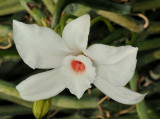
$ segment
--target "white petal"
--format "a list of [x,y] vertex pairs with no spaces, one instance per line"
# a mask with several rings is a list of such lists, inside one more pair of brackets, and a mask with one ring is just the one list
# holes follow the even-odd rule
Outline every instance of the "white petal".
[[97,76],[97,78],[94,83],[95,86],[105,94],[114,100],[121,103],[126,104],[135,104],[143,100],[145,96],[145,94],[141,94],[128,89],[124,87],[120,87],[114,86],[105,80],[104,80],[99,76]]
[[131,46],[123,46],[119,47],[109,46],[100,44],[96,44],[92,46],[85,51],[85,54],[91,58],[95,63],[97,67],[98,74],[104,79],[108,81],[114,85],[119,86],[123,86],[127,84],[132,77],[135,69],[137,60],[136,59],[137,52],[138,48],[135,48]]
[[65,86],[62,78],[61,77],[58,69],[53,69],[55,70],[52,70],[45,72],[34,75],[21,82],[19,85],[17,85],[16,89],[19,91],[20,95],[24,100],[33,101],[44,99],[45,99],[49,98],[58,94],[63,90],[65,89]]
[[69,54],[68,48],[65,43],[60,37],[59,35],[52,30],[46,27],[42,27],[35,25],[28,25],[14,20],[13,23],[13,35],[16,47],[20,55],[26,64],[33,68],[56,68],[61,62],[64,56],[65,56],[68,54]]
[[84,15],[68,23],[65,27],[63,31],[62,37],[65,41],[69,48],[80,52],[85,50],[87,46],[88,41],[88,37],[90,26],[90,17],[87,13],[86,15]]
[[[60,69],[61,73],[62,77],[63,75],[64,81],[64,82],[66,86],[70,91],[72,94],[76,95],[78,99],[80,99],[85,91],[92,86],[90,85],[95,79],[95,69],[92,65],[92,62],[86,57],[82,55],[80,55],[76,57],[74,56],[69,56],[65,57],[62,63],[62,65]],[[72,67],[71,62],[74,60],[79,61],[83,63],[85,66],[85,70],[82,72],[75,72]]]

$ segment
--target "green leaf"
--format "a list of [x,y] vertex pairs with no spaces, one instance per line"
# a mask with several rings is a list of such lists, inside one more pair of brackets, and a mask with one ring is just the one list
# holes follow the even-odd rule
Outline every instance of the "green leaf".
[[18,115],[22,115],[31,114],[32,112],[30,108],[22,107],[24,106],[14,105],[8,105],[2,106],[1,104],[0,109],[0,113],[1,117],[3,114],[4,116],[7,115],[13,116]]
[[154,39],[149,39],[141,42],[137,42],[135,45],[137,48],[138,46],[139,51],[143,51],[150,50],[158,48],[160,48],[160,38],[156,38]]
[[154,51],[147,53],[144,55],[139,56],[137,61],[137,65],[138,69],[139,69],[145,66],[145,65],[149,65],[148,64],[158,60],[160,59],[160,50],[155,50],[157,51]]
[[[149,118],[146,105],[144,100],[142,100],[142,101],[136,104],[136,107],[138,115],[140,119],[149,119]],[[135,90],[133,91],[137,90],[137,85],[136,87],[137,82],[136,84],[137,80],[137,74],[136,71],[133,77],[130,81],[129,83],[132,90]]]
[[21,0],[2,0],[4,1],[0,1],[0,16],[11,14],[17,12],[22,11],[25,9],[20,5],[19,1]]
[[107,18],[112,21],[116,23],[116,24],[120,24],[119,25],[128,29],[133,32],[140,32],[144,29],[143,28],[142,24],[139,24],[137,21],[130,17],[119,13],[112,12],[99,10],[98,9],[97,14],[98,14],[106,18]]

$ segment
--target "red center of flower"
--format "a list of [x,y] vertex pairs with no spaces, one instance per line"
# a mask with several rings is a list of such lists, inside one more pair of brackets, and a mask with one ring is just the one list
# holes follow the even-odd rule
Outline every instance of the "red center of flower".
[[83,72],[85,69],[85,65],[81,62],[76,60],[72,60],[71,63],[71,65],[74,71],[77,72]]

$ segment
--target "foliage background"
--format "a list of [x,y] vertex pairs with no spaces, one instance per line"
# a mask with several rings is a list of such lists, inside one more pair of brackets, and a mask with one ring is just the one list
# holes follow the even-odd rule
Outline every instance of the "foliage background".
[[[86,92],[81,100],[76,99],[73,95],[70,94],[68,90],[63,91],[60,95],[52,98],[52,104],[51,109],[43,119],[84,119],[102,118],[121,119],[160,119],[160,94],[159,96],[160,88],[160,61],[159,63],[160,55],[160,0],[140,0],[142,1],[134,0],[0,0],[0,119],[28,119],[26,118],[34,119],[32,112],[32,102],[28,102],[21,99],[15,87],[16,85],[27,77],[36,73],[43,71],[44,70],[33,70],[30,68],[22,61],[17,52],[13,41],[12,24],[13,19],[27,23],[36,23],[42,26],[46,26],[54,28],[65,15],[70,14],[77,16],[80,16],[84,14],[91,14],[92,19],[98,16],[103,16],[93,25],[92,25],[89,37],[89,45],[96,43],[101,43],[114,46],[131,45],[139,48],[137,59],[137,67],[133,78],[127,86],[139,92],[149,92],[145,99],[145,100],[133,106],[125,105],[119,103],[112,100],[106,100],[101,105],[104,111],[103,117],[100,113],[97,106],[97,102],[106,96],[94,87],[91,90],[91,96]],[[70,19],[66,19],[63,23],[71,21]]]

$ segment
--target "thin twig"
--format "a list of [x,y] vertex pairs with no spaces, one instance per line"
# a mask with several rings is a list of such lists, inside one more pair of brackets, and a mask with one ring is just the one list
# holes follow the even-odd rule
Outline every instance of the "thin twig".
[[105,118],[101,115],[98,115],[94,118],[99,119],[103,119]]
[[107,96],[103,97],[97,104],[98,108],[101,113],[102,115],[103,113],[103,111],[100,105],[102,103],[107,99],[109,99],[109,97]]
[[144,30],[145,29],[149,26],[149,22],[148,18],[144,15],[139,13],[140,14],[136,14],[143,19],[144,19],[145,23],[143,26]]
[[127,109],[123,110],[113,116],[118,117],[119,117],[119,116],[127,113],[135,108],[135,105],[133,105]]
[[4,46],[0,46],[0,49],[4,49],[3,50],[10,48],[12,45],[12,43],[10,39],[8,37],[7,41],[8,39],[8,45]]
[[59,109],[58,109],[48,116],[47,119],[53,118],[61,109],[60,107]]
[[88,88],[88,93],[90,97],[92,95],[91,90],[92,89]]
[[2,64],[3,60],[1,58],[0,61],[0,67]]
[[107,119],[109,119],[111,116],[109,112],[110,111],[105,110],[104,112],[105,112]]

